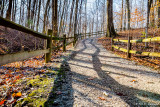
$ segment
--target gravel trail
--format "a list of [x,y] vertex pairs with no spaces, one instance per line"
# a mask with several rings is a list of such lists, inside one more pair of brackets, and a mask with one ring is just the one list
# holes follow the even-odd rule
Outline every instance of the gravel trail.
[[72,99],[67,102],[73,102],[69,106],[78,107],[127,107],[131,106],[132,107],[141,105],[145,105],[160,106],[160,74],[156,73],[156,71],[146,67],[138,65],[134,62],[121,58],[108,51],[103,48],[103,46],[97,43],[97,38],[89,38],[91,39],[86,39],[79,42],[74,53],[72,55],[69,61],[67,61],[67,65],[69,66],[70,72],[68,76],[73,78],[70,78],[70,83],[72,95]]

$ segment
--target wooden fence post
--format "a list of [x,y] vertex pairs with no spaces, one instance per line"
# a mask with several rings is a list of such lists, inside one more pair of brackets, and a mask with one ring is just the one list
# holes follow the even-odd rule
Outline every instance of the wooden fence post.
[[63,37],[63,52],[67,51],[66,50],[66,34],[64,34]]
[[79,38],[78,39],[79,34],[76,34],[76,42],[74,43],[78,43],[77,42]]
[[49,53],[46,53],[45,58],[45,63],[47,63],[51,60],[52,48],[52,30],[50,29],[48,29],[48,34],[46,35],[50,36],[48,40],[47,38],[47,49],[49,49]]
[[76,44],[77,42],[79,38],[78,39],[79,34],[77,34],[76,37]]
[[[149,38],[148,37],[148,29],[149,28],[145,27],[145,39]],[[148,44],[149,43],[145,42],[145,48],[148,48]]]
[[114,51],[114,47],[112,46],[114,45],[113,36],[111,39],[111,51]]
[[76,43],[76,34],[74,34],[74,38],[73,45],[74,47]]
[[82,41],[83,34],[81,32],[81,39]]
[[127,49],[127,58],[131,58],[131,53],[129,52],[131,49],[132,45],[130,41],[131,41],[132,37],[130,36],[128,36],[128,40]]

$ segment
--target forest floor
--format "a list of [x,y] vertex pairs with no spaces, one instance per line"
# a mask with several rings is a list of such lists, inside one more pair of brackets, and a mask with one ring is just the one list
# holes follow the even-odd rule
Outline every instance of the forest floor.
[[79,42],[77,46],[75,51],[67,61],[66,59],[65,65],[67,69],[66,74],[66,82],[63,83],[61,88],[57,89],[62,93],[57,96],[56,102],[58,107],[81,107],[85,106],[92,107],[101,107],[112,106],[117,107],[140,106],[156,106],[160,105],[160,76],[156,71],[147,67],[141,65],[137,65],[136,62],[130,61],[119,57],[111,52],[104,49],[102,45],[98,43],[96,38],[89,38],[91,39],[86,39]]
[[[130,60],[135,61],[137,64],[142,65],[148,66],[154,69],[158,72],[160,71],[160,58],[156,57],[143,56],[132,54],[130,59],[127,60]],[[136,30],[124,31],[117,33],[121,36],[117,36],[116,39],[128,40],[128,36],[130,35],[134,40],[139,39],[143,39],[145,38],[144,33],[144,29],[134,29]],[[151,43],[148,43],[148,48],[145,48],[145,43],[132,44],[132,50],[147,52],[160,52],[160,42],[156,42]],[[98,42],[102,44],[104,47],[106,49],[111,51],[111,38],[107,37],[102,37],[100,38],[99,38]],[[149,29],[148,37],[159,37],[160,35],[160,28],[156,30],[154,29]],[[123,52],[116,49],[115,48],[113,52],[117,55],[123,58],[128,59],[125,57],[127,57],[126,53]],[[127,45],[126,43],[118,42],[120,43],[116,43],[119,47],[127,49]]]
[[[22,61],[12,63],[1,66],[0,67],[0,106],[3,107],[8,107],[13,106],[17,107],[26,106],[32,107],[31,106],[37,107],[44,106],[48,107],[47,105],[54,103],[55,96],[61,93],[55,89],[61,86],[60,83],[63,77],[62,63],[65,59],[65,56],[67,56],[72,52],[70,51],[63,53],[61,48],[60,50],[52,55],[51,62],[50,62],[46,64],[44,59],[44,55],[39,56],[35,57]],[[70,44],[70,46],[67,46],[67,49],[72,49]],[[52,100],[51,102],[49,101]]]
[[[147,105],[160,105],[160,90],[158,90],[160,87],[160,76],[159,72],[160,68],[160,58],[141,57],[132,54],[132,58],[126,60],[126,55],[122,52],[115,50],[114,52],[108,51],[111,49],[110,44],[111,38],[101,37],[103,38],[96,38],[86,39],[82,41],[79,41],[78,45],[73,53],[72,52],[73,50],[70,45],[67,52],[62,54],[62,51],[59,51],[53,54],[51,63],[45,64],[44,61],[44,56],[39,56],[22,61],[4,65],[5,66],[0,66],[0,106],[4,107],[9,106],[51,106],[68,107],[73,106],[77,107],[86,106],[115,106],[119,105],[120,107],[124,106]],[[45,44],[41,40],[25,34],[14,30],[10,30],[0,27],[0,54],[14,53],[21,51],[28,51],[40,49],[43,49],[43,44]],[[133,46],[133,49],[140,49],[146,51],[153,51],[153,47],[155,44],[150,44],[148,49],[143,48],[145,44],[139,44],[139,46]],[[121,32],[119,38],[123,39],[127,39],[129,33],[125,32]],[[133,38],[136,39],[141,38],[140,36],[142,31],[141,29],[136,32],[133,30],[138,36]],[[159,44],[157,42],[155,52],[159,52]],[[142,65],[146,65],[155,69],[148,68]],[[125,47],[125,44],[119,44],[121,47]],[[154,36],[159,36],[159,33],[155,33]]]

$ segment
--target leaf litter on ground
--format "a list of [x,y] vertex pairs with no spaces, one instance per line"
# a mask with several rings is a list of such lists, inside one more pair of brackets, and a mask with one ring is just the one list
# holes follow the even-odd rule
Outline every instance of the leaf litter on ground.
[[[12,106],[17,103],[17,101],[25,99],[29,100],[27,96],[30,94],[34,95],[35,94],[35,96],[37,92],[41,92],[41,90],[38,90],[40,86],[38,85],[43,85],[43,87],[46,87],[45,84],[48,80],[52,80],[54,81],[52,78],[52,77],[55,72],[50,72],[48,69],[48,68],[50,69],[51,67],[51,71],[53,71],[52,68],[52,63],[45,64],[45,62],[43,56],[44,55],[41,55],[36,57],[28,59],[28,60],[21,61],[0,66],[0,106]],[[62,52],[61,50],[58,55],[52,56],[52,60],[54,60],[56,56],[57,58]],[[50,88],[54,87],[51,84]],[[32,85],[29,84],[31,81]],[[31,92],[35,91],[35,93],[33,93]],[[41,77],[45,77],[42,79],[41,78]],[[36,78],[38,76],[39,79]],[[44,81],[45,81],[44,84],[43,81]],[[50,74],[52,75],[47,75]],[[35,80],[37,79],[37,81]],[[40,82],[41,80],[42,82]],[[52,81],[48,81],[50,82]],[[59,93],[60,95],[60,92]],[[47,99],[47,96],[46,97]]]

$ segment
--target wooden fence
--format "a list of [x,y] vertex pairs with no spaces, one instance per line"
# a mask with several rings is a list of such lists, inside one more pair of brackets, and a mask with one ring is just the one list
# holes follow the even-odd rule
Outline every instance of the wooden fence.
[[[52,30],[49,29],[48,32],[48,34],[46,35],[35,31],[25,27],[21,25],[20,25],[8,20],[1,17],[0,18],[0,25],[4,26],[5,27],[11,28],[25,33],[33,35],[33,36],[47,40],[47,44],[46,49],[42,50],[30,51],[20,52],[12,54],[0,55],[0,66],[5,64],[10,63],[17,61],[22,61],[29,58],[40,55],[45,54],[45,62],[47,63],[49,62],[51,58],[51,54],[53,50],[56,50],[61,48],[62,47],[63,47],[63,51],[66,51],[66,46],[72,43],[74,43],[74,46],[77,41],[78,36],[72,37],[70,37],[66,38],[66,35],[63,35],[63,37],[54,37],[52,34]],[[59,46],[55,47],[52,47],[52,40],[58,40],[63,41],[63,44]],[[70,39],[74,39],[72,41],[68,43],[68,42],[66,41]]]
[[[131,58],[131,54],[136,54],[148,56],[155,57],[160,57],[160,53],[156,52],[144,52],[140,51],[132,50],[131,49],[133,43],[139,43],[146,42],[144,43],[149,42],[160,42],[160,37],[147,38],[145,39],[131,40],[131,37],[128,37],[128,40],[114,39],[112,37],[111,44],[112,50],[113,52],[114,48],[124,52],[127,53],[127,58]],[[120,42],[127,43],[127,49],[119,47],[114,44],[114,42]]]
[[[0,55],[0,66],[5,64],[14,62],[18,61],[22,61],[29,58],[40,55],[45,54],[45,62],[48,63],[51,59],[51,55],[52,51],[62,48],[63,48],[63,51],[66,51],[66,46],[72,43],[74,47],[78,39],[82,39],[87,37],[88,36],[95,34],[98,35],[98,34],[102,34],[104,32],[100,31],[91,33],[81,34],[74,34],[74,36],[72,37],[66,37],[65,33],[63,36],[64,37],[54,37],[54,35],[52,35],[52,33],[53,31],[49,29],[47,35],[37,32],[31,29],[25,27],[21,25],[17,24],[13,22],[3,18],[4,17],[0,17],[0,25],[6,27],[14,29],[25,33],[30,34],[33,36],[47,40],[47,44],[46,49],[42,50],[30,51],[20,52],[12,54]],[[52,40],[58,40],[63,41],[63,44],[55,47],[52,47]],[[73,40],[69,42],[68,40],[71,40],[72,38]]]

